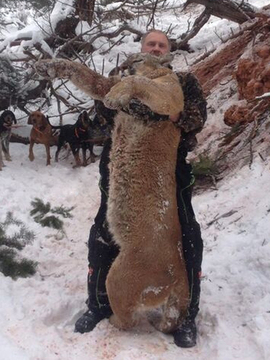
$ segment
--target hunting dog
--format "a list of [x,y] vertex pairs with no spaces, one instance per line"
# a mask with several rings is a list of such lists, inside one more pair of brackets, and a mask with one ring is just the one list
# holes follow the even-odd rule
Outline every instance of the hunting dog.
[[7,161],[11,161],[11,158],[9,150],[9,145],[11,134],[11,129],[13,124],[17,124],[16,118],[13,112],[9,110],[6,110],[1,114],[0,119],[0,171],[4,165],[3,161],[2,152],[3,152]]
[[32,162],[34,159],[34,155],[33,150],[34,144],[44,144],[46,151],[47,158],[46,165],[50,165],[51,156],[50,155],[50,146],[57,145],[58,143],[58,136],[53,134],[52,127],[48,120],[42,112],[38,111],[33,111],[28,118],[28,124],[33,126],[32,127],[30,134],[29,158]]
[[177,77],[166,65],[168,57],[155,57],[148,54],[135,54],[128,58],[123,68],[122,77],[118,75],[106,78],[82,65],[64,59],[45,60],[37,63],[36,68],[39,74],[47,78],[68,78],[78,87],[95,99],[102,100],[107,108],[118,109],[112,134],[112,147],[110,157],[110,177],[107,218],[114,241],[120,246],[120,252],[112,265],[106,280],[106,287],[113,314],[110,318],[110,322],[120,329],[128,329],[135,325],[141,312],[145,312],[151,324],[157,329],[165,333],[175,330],[185,317],[189,301],[189,294],[187,277],[181,242],[181,227],[179,221],[177,206],[175,171],[178,147],[180,139],[180,130],[172,121],[146,122],[139,118],[130,115],[125,111],[131,99],[137,99],[150,108],[153,112],[163,115],[175,115],[183,110],[183,94]]
[[58,162],[59,153],[62,147],[68,142],[74,157],[76,164],[74,167],[82,166],[79,154],[80,147],[82,148],[83,156],[83,166],[87,166],[86,150],[89,149],[90,153],[91,162],[95,162],[95,155],[93,151],[93,143],[91,140],[92,135],[91,131],[93,128],[92,122],[88,115],[87,111],[83,111],[79,116],[75,124],[68,124],[61,126],[52,126],[53,129],[59,129],[60,131],[58,141],[58,145],[57,150],[55,156],[55,161]]

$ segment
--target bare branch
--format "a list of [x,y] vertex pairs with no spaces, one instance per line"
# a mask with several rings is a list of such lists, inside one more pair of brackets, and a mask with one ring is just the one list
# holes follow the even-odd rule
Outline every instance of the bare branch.
[[179,41],[177,38],[176,42],[176,48],[179,49],[187,44],[190,39],[194,37],[207,22],[209,19],[211,15],[207,9],[205,9],[197,19],[196,17],[196,19],[191,30],[185,34],[184,34],[180,37],[183,39]]
[[152,13],[150,17],[146,27],[148,27],[146,28],[150,27],[151,23],[153,23],[153,28],[154,26],[154,20],[155,14],[159,0],[156,0],[152,10]]
[[199,5],[204,5],[211,15],[226,19],[235,22],[242,24],[248,20],[254,19],[256,15],[254,8],[247,3],[243,1],[239,4],[232,0],[220,0],[216,1],[210,0],[187,0],[183,8],[185,8],[192,3],[201,4]]

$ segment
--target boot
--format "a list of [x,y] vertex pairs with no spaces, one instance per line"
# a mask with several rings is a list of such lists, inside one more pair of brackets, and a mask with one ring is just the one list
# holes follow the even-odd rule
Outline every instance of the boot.
[[195,346],[196,344],[197,334],[197,330],[195,322],[195,321],[196,320],[187,318],[181,326],[174,332],[172,334],[174,338],[174,343],[178,346],[182,348],[190,348]]
[[183,348],[188,348],[196,346],[197,333],[197,329],[195,319],[197,315],[199,310],[200,290],[200,271],[194,272],[196,274],[193,278],[193,271],[192,270],[187,273],[192,275],[189,279],[191,298],[187,317],[177,330],[172,333],[176,345]]
[[94,312],[90,310],[88,310],[76,321],[75,326],[75,330],[73,331],[77,332],[81,333],[81,334],[92,331],[98,323],[106,317],[102,314],[98,312]]
[[[115,245],[107,245],[109,235],[106,231],[106,227],[102,220],[104,217],[104,209],[100,208],[98,217],[99,215],[101,217],[100,226],[93,225],[90,231],[88,243],[89,251],[88,257],[89,263],[89,270],[87,278],[88,294],[87,304],[88,310],[75,322],[75,332],[83,333],[92,331],[99,322],[105,318],[109,318],[112,313],[110,306],[105,284],[107,275],[111,265],[119,250]],[[100,241],[101,238],[104,241]]]
[[88,294],[89,296],[86,302],[89,309],[76,321],[75,326],[75,332],[83,333],[92,331],[99,322],[104,319],[109,317],[112,313],[109,302],[106,292],[105,285],[105,281],[107,273],[107,269],[96,268],[98,269],[89,268],[88,281]]

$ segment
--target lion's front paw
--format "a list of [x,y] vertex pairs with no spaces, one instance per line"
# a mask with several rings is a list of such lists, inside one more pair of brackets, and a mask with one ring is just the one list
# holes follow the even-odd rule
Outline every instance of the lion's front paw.
[[42,60],[38,61],[35,65],[36,72],[41,76],[46,79],[50,79],[51,80],[57,78],[69,78],[72,74],[72,64],[70,61],[62,59],[55,59],[53,60]]
[[116,98],[113,97],[108,94],[105,97],[104,101],[104,105],[108,108],[113,109],[120,109],[125,107],[128,103],[130,99],[130,97],[125,95],[125,94]]
[[41,60],[35,64],[35,67],[37,74],[46,79],[52,79],[56,77],[56,73],[54,68],[49,60]]
[[130,93],[129,89],[120,82],[121,83],[116,84],[105,97],[104,100],[104,105],[109,108],[114,109],[119,109],[123,108],[128,104],[132,97]]

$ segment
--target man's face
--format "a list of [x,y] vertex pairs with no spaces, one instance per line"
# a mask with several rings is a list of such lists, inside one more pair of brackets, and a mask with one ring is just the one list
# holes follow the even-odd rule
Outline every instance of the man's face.
[[158,56],[169,53],[170,50],[168,41],[165,35],[161,33],[157,32],[153,32],[149,34],[148,34],[144,41],[142,45],[141,52],[144,53],[149,53],[153,55]]

